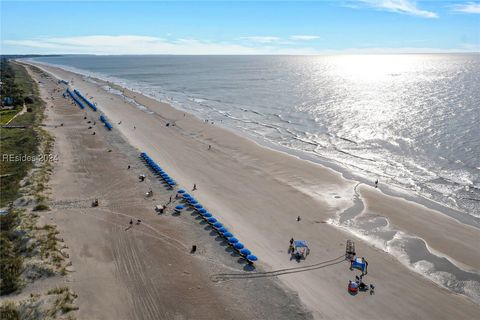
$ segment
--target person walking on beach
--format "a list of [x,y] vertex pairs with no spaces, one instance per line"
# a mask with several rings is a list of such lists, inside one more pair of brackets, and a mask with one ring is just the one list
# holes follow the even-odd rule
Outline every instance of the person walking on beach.
[[378,179],[376,179],[375,184],[375,188],[379,187],[378,186]]
[[173,202],[172,201],[172,196],[170,194],[169,203]]
[[198,190],[197,189],[196,184],[194,184],[193,187],[192,191]]

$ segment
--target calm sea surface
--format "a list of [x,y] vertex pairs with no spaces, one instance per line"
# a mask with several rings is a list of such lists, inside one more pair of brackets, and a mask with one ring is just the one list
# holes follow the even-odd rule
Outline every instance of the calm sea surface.
[[395,184],[414,191],[426,197],[463,212],[478,223],[480,219],[480,54],[430,55],[273,56],[69,56],[37,58],[37,61],[71,67],[85,74],[115,81],[195,114],[200,117],[210,119],[271,143],[333,161],[371,180],[379,179],[380,183]]
[[[430,55],[284,56],[70,56],[35,58],[41,62],[55,64],[86,75],[112,81],[169,103],[178,108],[237,130],[254,138],[312,158],[340,165],[360,178],[404,188],[453,209],[457,219],[480,227],[480,55],[468,54],[446,55]],[[358,211],[348,210],[330,222],[341,228],[345,228],[395,256],[404,264],[450,290],[464,294],[480,304],[480,271],[463,269],[449,258],[433,253],[423,239],[393,229],[386,218],[357,215]]]

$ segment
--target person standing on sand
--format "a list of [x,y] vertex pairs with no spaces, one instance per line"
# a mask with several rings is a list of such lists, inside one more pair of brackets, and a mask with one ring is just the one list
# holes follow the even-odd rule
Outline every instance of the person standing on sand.
[[193,187],[192,191],[198,190],[197,189],[196,184],[194,184]]
[[378,186],[378,178],[375,182],[375,188],[379,187]]

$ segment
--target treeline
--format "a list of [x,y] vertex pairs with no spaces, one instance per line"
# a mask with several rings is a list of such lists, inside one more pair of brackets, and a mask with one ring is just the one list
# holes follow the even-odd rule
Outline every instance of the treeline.
[[2,105],[13,105],[15,106],[22,105],[24,101],[24,93],[22,89],[18,86],[15,80],[15,73],[7,59],[2,59],[0,62],[1,88],[0,94],[2,98]]

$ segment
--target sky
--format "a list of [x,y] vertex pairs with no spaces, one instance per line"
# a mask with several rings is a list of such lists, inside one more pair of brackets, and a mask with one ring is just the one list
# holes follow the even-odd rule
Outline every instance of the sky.
[[395,53],[480,52],[480,1],[458,0],[453,1],[429,0],[420,1],[406,0],[342,0],[320,1],[189,1],[11,1],[1,1],[1,54],[321,54],[344,53]]

